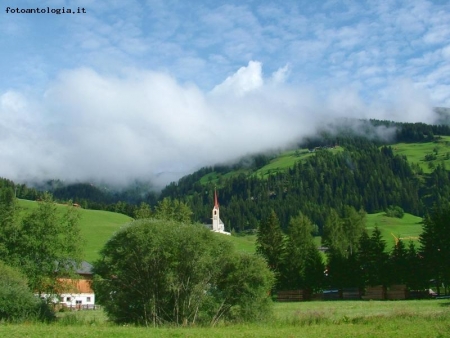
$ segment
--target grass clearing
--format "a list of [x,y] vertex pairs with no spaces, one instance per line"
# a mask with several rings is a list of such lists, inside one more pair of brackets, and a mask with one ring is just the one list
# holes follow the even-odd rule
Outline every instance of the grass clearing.
[[84,311],[60,314],[62,318],[68,318],[52,324],[29,323],[21,324],[0,324],[0,336],[13,338],[18,337],[119,337],[276,337],[387,337],[395,336],[412,337],[447,337],[450,331],[450,300],[412,300],[410,301],[336,301],[281,303],[274,303],[274,318],[264,323],[234,324],[227,325],[221,324],[216,327],[171,327],[151,328],[113,325],[107,321],[102,311]]
[[[397,154],[406,156],[409,162],[418,164],[425,173],[431,173],[434,169],[428,165],[432,162],[432,166],[436,166],[440,163],[445,163],[446,168],[450,169],[450,136],[441,136],[436,142],[412,143],[398,143],[391,145],[394,154]],[[428,161],[424,160],[427,154],[433,154],[437,151],[436,160]]]
[[[91,263],[99,257],[99,251],[114,233],[125,224],[129,223],[132,219],[128,216],[122,214],[106,211],[82,209],[80,207],[79,211],[81,216],[80,221],[81,234],[85,242],[84,245],[84,250],[85,260]],[[19,205],[25,210],[31,210],[36,209],[38,204],[33,201],[23,200],[19,200]],[[58,207],[58,211],[63,214],[66,206],[59,204]]]
[[256,235],[247,235],[243,236],[227,236],[227,240],[228,238],[234,245],[237,250],[238,251],[252,254],[256,253]]
[[370,234],[377,225],[380,230],[383,238],[386,241],[387,247],[390,251],[394,246],[396,241],[394,237],[401,238],[407,246],[411,239],[415,244],[417,248],[419,244],[418,240],[422,230],[422,218],[420,217],[405,213],[403,218],[386,217],[384,212],[372,214],[367,214],[367,220],[366,227],[369,233]]
[[[270,163],[255,171],[254,175],[261,178],[266,178],[270,175],[278,172],[282,172],[288,169],[293,167],[297,162],[302,161],[310,157],[315,155],[315,153],[311,152],[307,149],[298,149],[296,150],[286,151],[270,161]],[[334,154],[343,151],[342,147],[337,146],[336,148],[331,148],[318,151],[330,151]]]

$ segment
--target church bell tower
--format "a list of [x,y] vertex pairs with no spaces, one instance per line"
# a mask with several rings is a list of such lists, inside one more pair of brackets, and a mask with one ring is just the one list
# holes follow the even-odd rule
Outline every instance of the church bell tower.
[[214,192],[214,206],[212,212],[212,230],[216,232],[220,231],[219,228],[220,222],[219,211],[219,207],[216,189]]

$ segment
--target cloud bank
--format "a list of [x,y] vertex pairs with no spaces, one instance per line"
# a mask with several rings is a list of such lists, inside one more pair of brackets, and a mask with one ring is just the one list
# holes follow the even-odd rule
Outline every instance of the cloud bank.
[[191,83],[181,83],[167,73],[133,69],[114,76],[102,74],[90,68],[79,68],[62,72],[53,80],[41,95],[31,95],[16,91],[7,91],[0,95],[0,176],[20,181],[56,178],[72,181],[101,181],[123,185],[136,178],[156,180],[160,186],[203,166],[231,160],[247,154],[285,146],[302,137],[314,135],[318,127],[335,118],[343,117],[384,119],[413,122],[432,122],[433,114],[430,100],[425,93],[406,80],[397,80],[383,92],[378,102],[369,104],[362,100],[356,89],[341,89],[323,96],[317,88],[297,86],[284,82],[289,75],[289,64],[265,76],[261,62],[251,61],[208,92]]

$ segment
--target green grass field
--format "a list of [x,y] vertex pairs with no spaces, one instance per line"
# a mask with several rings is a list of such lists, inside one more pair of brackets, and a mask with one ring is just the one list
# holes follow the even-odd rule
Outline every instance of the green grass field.
[[[214,172],[209,173],[205,175],[200,179],[200,183],[204,185],[208,183],[211,183],[220,185],[219,178],[224,179],[232,178],[241,174],[248,175],[254,175],[260,178],[267,178],[269,175],[286,170],[293,167],[296,163],[314,155],[314,153],[310,153],[307,149],[298,149],[296,150],[291,150],[283,152],[273,159],[266,165],[254,171],[247,169],[232,170],[224,174],[221,174]],[[322,151],[330,151],[334,153],[343,151],[342,146]]]
[[219,234],[216,235],[220,236],[224,236],[224,238],[232,242],[237,250],[243,252],[250,253],[252,254],[256,252],[256,248],[255,244],[256,240],[256,235],[234,236],[227,236]]
[[[268,164],[254,172],[254,175],[261,178],[266,178],[270,175],[278,172],[285,171],[288,169],[293,167],[297,162],[302,161],[314,155],[314,153],[309,152],[308,149],[300,149],[296,150],[287,151],[279,155]],[[344,151],[342,147],[337,147],[318,151],[330,151],[333,153]]]
[[[442,136],[439,140],[435,142],[417,143],[398,143],[391,145],[395,155],[396,154],[405,155],[410,163],[416,163],[423,169],[424,173],[430,173],[433,169],[428,166],[430,162],[435,166],[440,163],[445,163],[447,169],[450,169],[450,136]],[[433,154],[435,149],[437,151],[436,160],[431,161],[425,161],[425,156],[428,154]]]
[[[80,222],[81,232],[85,242],[84,244],[85,260],[89,262],[95,261],[99,256],[99,251],[111,236],[124,225],[133,220],[125,215],[112,212],[95,210],[79,209],[81,216]],[[403,239],[407,245],[411,239],[418,246],[418,237],[422,231],[421,218],[410,214],[406,213],[402,219],[388,217],[381,213],[367,215],[367,228],[370,234],[376,225],[380,228],[383,238],[386,242],[389,252],[395,244],[395,237]],[[238,251],[249,253],[255,253],[256,249],[255,245],[256,235],[234,236],[228,236],[217,234],[232,242]],[[19,205],[26,210],[30,210],[37,207],[37,203],[32,201],[23,200],[19,200]],[[316,246],[321,246],[321,237],[315,237]],[[64,212],[65,205],[58,205],[60,212]]]
[[410,337],[448,337],[450,333],[450,300],[425,300],[417,301],[410,301],[335,301],[283,303],[275,303],[273,319],[260,323],[220,325],[216,327],[173,327],[149,328],[129,326],[119,326],[109,323],[102,311],[84,311],[62,314],[62,318],[58,322],[50,324],[31,323],[19,324],[10,324],[0,323],[0,336],[13,338],[18,337],[126,337],[278,337]]
[[406,213],[405,213],[403,218],[399,219],[400,218],[387,217],[384,212],[380,213],[367,215],[367,220],[366,227],[370,234],[376,225],[380,229],[383,239],[386,241],[387,247],[390,251],[394,247],[396,240],[395,238],[401,238],[407,246],[410,240],[414,242],[418,247],[418,240],[422,230],[422,218]]
[[[81,216],[80,221],[81,234],[84,240],[84,245],[85,261],[92,262],[99,257],[99,251],[113,234],[116,231],[125,224],[129,223],[132,219],[128,216],[121,214],[107,211],[80,209],[79,210]],[[31,210],[37,208],[37,203],[33,201],[19,200],[19,205],[26,210]],[[58,210],[63,214],[66,207],[65,205],[58,205]]]

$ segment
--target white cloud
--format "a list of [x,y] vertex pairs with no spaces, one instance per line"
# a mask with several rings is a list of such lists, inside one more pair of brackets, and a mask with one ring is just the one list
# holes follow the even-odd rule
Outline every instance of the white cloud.
[[[413,121],[432,118],[429,107],[450,105],[449,82],[450,8],[447,2],[414,1],[350,2],[332,0],[326,3],[287,1],[252,2],[231,1],[224,5],[208,2],[137,1],[47,0],[45,6],[85,6],[88,14],[70,16],[5,15],[0,43],[8,53],[0,53],[1,134],[0,139],[2,170],[10,175],[60,176],[76,178],[104,177],[117,180],[162,171],[188,171],[192,168],[269,147],[281,146],[296,136],[313,132],[320,119],[335,116],[373,117]],[[24,5],[36,5],[31,1],[23,1]]]
[[289,63],[284,66],[273,73],[271,79],[273,84],[279,84],[284,83],[289,75],[290,69]]
[[[60,178],[68,180],[102,180],[122,184],[136,178],[155,178],[159,172],[174,172],[171,180],[200,167],[234,159],[245,154],[283,147],[302,137],[314,134],[318,126],[337,117],[382,118],[412,121],[423,121],[430,117],[430,103],[427,95],[407,81],[401,82],[385,93],[385,106],[374,107],[366,104],[356,89],[342,89],[320,99],[311,88],[288,85],[282,81],[290,68],[286,65],[265,79],[260,61],[251,61],[246,67],[242,67],[208,93],[201,90],[194,84],[182,84],[166,73],[130,69],[119,76],[104,75],[86,67],[63,72],[49,86],[42,97],[31,100],[16,92],[6,92],[0,98],[0,150],[0,163],[8,163],[2,166],[0,175],[20,180],[39,178]],[[169,183],[164,179],[159,183]]]
[[256,90],[262,86],[264,82],[262,75],[262,63],[255,61],[250,61],[247,67],[241,67],[237,72],[230,76],[222,83],[216,86],[211,92],[219,94],[224,93],[232,93],[237,96],[241,96],[250,91]]

